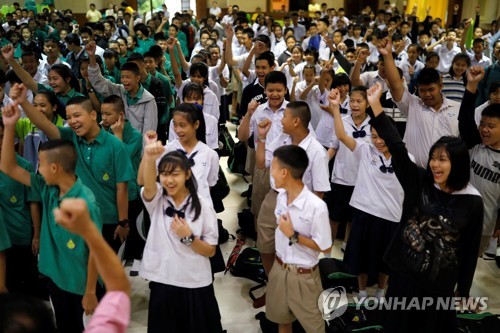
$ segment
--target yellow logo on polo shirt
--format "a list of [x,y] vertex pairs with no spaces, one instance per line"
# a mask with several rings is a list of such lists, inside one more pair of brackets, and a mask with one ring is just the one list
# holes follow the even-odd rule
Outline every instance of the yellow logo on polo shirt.
[[72,240],[71,238],[67,243],[67,247],[72,250],[73,249],[74,249],[76,245],[75,244]]
[[105,173],[102,178],[104,181],[108,181],[110,178],[108,174],[106,173]]
[[11,195],[10,202],[13,204],[17,203],[17,199],[16,196],[13,195],[12,197]]

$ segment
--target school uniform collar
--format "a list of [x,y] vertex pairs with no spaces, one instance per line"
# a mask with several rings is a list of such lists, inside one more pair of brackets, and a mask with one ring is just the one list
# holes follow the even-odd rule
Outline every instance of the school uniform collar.
[[[127,98],[127,100],[131,101],[134,104],[140,101],[141,98],[142,100],[142,96],[144,92],[144,88],[142,84],[139,84],[139,89],[135,97],[131,97],[129,91],[126,91],[125,94]],[[131,104],[130,102],[129,104]]]
[[[68,191],[67,193],[62,196],[58,198],[59,204],[63,199],[67,198],[71,198],[80,197],[80,195],[79,195],[84,185],[83,184],[78,176],[76,176],[76,181]],[[59,187],[58,190],[59,191],[60,191]]]
[[95,139],[90,142],[88,142],[82,137],[78,137],[78,140],[79,144],[92,145],[96,143],[101,144],[99,145],[104,145],[105,141],[106,132],[101,126],[100,129],[99,133]]
[[[182,208],[188,201],[191,197],[191,196],[192,195],[188,194],[181,204],[178,207],[175,203],[175,202],[172,197],[168,196],[167,197],[167,201],[169,201],[173,207],[174,209],[178,210]],[[187,209],[188,207],[187,206],[185,211],[189,210]],[[188,206],[190,206],[189,204]],[[167,204],[168,206],[168,203]]]
[[151,84],[151,80],[152,76],[149,72],[145,80],[142,84],[143,85],[147,88],[149,88]]
[[[294,206],[298,208],[299,210],[303,210],[304,207],[307,201],[308,193],[309,191],[306,185],[305,184],[301,192],[294,200],[289,206]],[[288,192],[287,195],[288,197]]]
[[[362,128],[368,124],[370,123],[371,117],[367,114],[366,113],[366,118],[364,120],[359,126]],[[355,127],[357,127],[356,126],[353,119],[352,120],[352,116],[346,116],[342,119],[344,119],[351,125]]]
[[75,89],[72,88],[66,95],[59,94],[60,97],[66,97],[71,98],[75,96],[76,96],[77,92],[76,93]]
[[[286,107],[286,105],[289,103],[285,100],[287,99],[284,99],[281,105],[276,111],[277,112],[283,112]],[[269,106],[269,101],[267,101],[264,105],[264,110],[268,110],[274,113],[275,111],[271,110]]]
[[264,86],[260,84],[259,79],[258,77],[257,77],[254,82],[253,85],[258,85],[262,87],[263,89],[264,87]]

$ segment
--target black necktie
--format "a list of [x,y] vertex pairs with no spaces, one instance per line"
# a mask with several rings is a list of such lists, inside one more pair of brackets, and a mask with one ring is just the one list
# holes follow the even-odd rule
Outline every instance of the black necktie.
[[388,167],[386,166],[385,165],[381,156],[379,156],[380,160],[382,164],[379,169],[383,173],[390,173],[390,174],[394,173],[394,170],[392,166],[392,162]]
[[169,217],[173,217],[176,215],[180,218],[185,218],[185,210],[189,204],[191,199],[192,198],[189,198],[186,203],[180,210],[176,210],[171,202],[167,200],[169,205],[165,210],[165,214]]
[[355,126],[351,125],[354,130],[352,135],[354,139],[358,138],[362,138],[366,137],[367,134],[365,130],[363,129],[367,126],[365,125],[359,130],[357,130],[357,128]]
[[[198,152],[196,151],[197,152],[192,153],[190,157],[188,157],[188,159],[190,163],[190,164],[192,168],[195,164],[194,158]],[[182,153],[183,154],[187,157],[187,152],[181,149],[177,149],[177,151]]]

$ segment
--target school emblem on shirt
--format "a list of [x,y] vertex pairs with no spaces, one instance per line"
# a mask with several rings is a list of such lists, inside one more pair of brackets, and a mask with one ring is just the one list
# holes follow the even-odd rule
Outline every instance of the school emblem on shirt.
[[71,238],[67,243],[67,247],[72,250],[73,249],[74,249],[76,245],[75,244],[72,240]]
[[106,173],[105,172],[102,178],[104,181],[108,181],[110,178],[108,174]]
[[10,202],[13,204],[17,203],[18,200],[17,200],[16,196],[13,195],[12,197],[11,195]]

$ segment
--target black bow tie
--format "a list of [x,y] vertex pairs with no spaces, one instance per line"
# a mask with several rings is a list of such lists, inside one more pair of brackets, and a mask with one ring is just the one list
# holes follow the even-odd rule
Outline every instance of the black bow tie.
[[394,173],[394,168],[393,170],[392,164],[386,167],[381,156],[379,156],[380,160],[382,164],[379,169],[382,173],[390,173],[390,174]]
[[347,114],[348,113],[348,109],[340,107],[340,113],[343,114]]
[[176,215],[180,218],[184,219],[185,217],[185,210],[189,204],[191,198],[189,198],[185,205],[179,210],[176,210],[173,205],[169,200],[168,202],[169,206],[165,209],[165,214],[169,217],[173,217]]
[[[192,168],[195,164],[194,158],[198,152],[197,150],[196,152],[192,153],[190,157],[188,157],[188,159],[190,163],[190,164]],[[181,149],[177,149],[177,151],[182,153],[183,154],[187,157],[187,152]]]
[[363,129],[367,126],[365,125],[359,130],[357,130],[357,128],[355,126],[351,125],[354,130],[352,135],[354,139],[358,138],[362,138],[366,137],[367,134],[365,130]]

